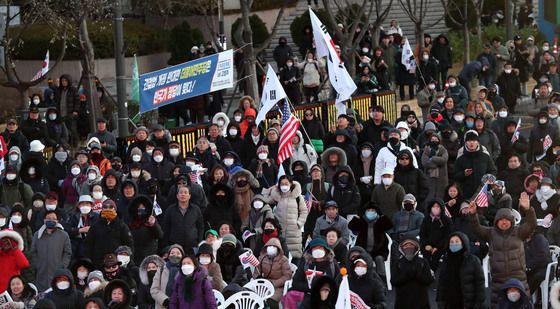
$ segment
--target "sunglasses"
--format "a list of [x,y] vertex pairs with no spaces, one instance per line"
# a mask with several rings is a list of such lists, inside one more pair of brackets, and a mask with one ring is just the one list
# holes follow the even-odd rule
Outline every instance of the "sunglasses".
[[313,114],[309,113],[305,113],[305,116],[313,116]]
[[406,160],[407,161],[411,159],[407,157],[402,157],[398,159],[401,160]]

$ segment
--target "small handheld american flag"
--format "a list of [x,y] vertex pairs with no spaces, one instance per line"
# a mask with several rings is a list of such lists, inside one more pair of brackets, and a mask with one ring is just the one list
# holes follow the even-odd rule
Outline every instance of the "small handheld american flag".
[[247,251],[245,252],[239,256],[240,261],[244,269],[248,268],[250,266],[257,267],[261,264],[260,263],[257,257],[250,251]]
[[488,184],[484,184],[484,185],[475,198],[475,204],[479,207],[487,207],[489,206],[488,199]]
[[515,130],[511,139],[511,144],[513,144],[519,139],[521,123],[521,118],[519,118],[519,119],[516,126]]

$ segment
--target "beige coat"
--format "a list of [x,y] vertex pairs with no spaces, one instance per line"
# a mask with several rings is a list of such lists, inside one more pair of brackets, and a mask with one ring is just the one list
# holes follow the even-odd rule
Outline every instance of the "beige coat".
[[[269,280],[275,288],[275,292],[272,300],[279,301],[282,296],[284,283],[292,277],[292,273],[288,259],[284,254],[281,244],[278,238],[271,238],[266,244],[261,251],[259,257],[260,265],[256,267],[253,275],[256,278],[263,278]],[[278,253],[273,259],[269,258],[267,254],[267,246],[274,246],[278,248]]]

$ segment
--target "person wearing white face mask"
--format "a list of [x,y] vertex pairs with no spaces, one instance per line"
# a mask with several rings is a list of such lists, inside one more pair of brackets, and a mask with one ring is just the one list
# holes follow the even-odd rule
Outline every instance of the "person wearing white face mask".
[[349,267],[348,278],[349,288],[361,298],[365,304],[371,308],[385,308],[387,304],[386,303],[385,286],[381,279],[373,269],[373,262],[369,256],[358,255],[353,261]]
[[521,85],[517,69],[513,69],[513,63],[508,62],[504,65],[504,69],[500,76],[497,78],[496,83],[499,86],[500,92],[504,99],[505,103],[508,107],[510,113],[514,113],[517,102],[517,100],[521,95]]
[[[256,267],[253,273],[253,278],[263,278],[273,282],[275,289],[274,294],[268,302],[278,303],[282,295],[284,285],[287,280],[291,279],[292,273],[288,259],[284,254],[280,242],[277,238],[271,238],[260,251],[258,258],[260,263],[258,267]],[[270,307],[275,307],[274,304]]]
[[74,280],[72,275],[70,271],[66,269],[60,269],[55,272],[54,277],[51,284],[52,291],[48,292],[44,297],[52,301],[56,306],[56,308],[74,308],[77,303],[81,304],[84,300],[83,294],[74,286]]
[[68,233],[72,243],[72,251],[75,256],[85,256],[86,245],[84,241],[90,228],[98,218],[98,214],[92,211],[94,202],[90,195],[80,195],[75,211],[70,212],[67,220],[63,221],[64,230]]
[[196,256],[199,263],[199,267],[204,268],[208,271],[208,274],[211,279],[212,284],[212,288],[221,291],[225,287],[223,279],[221,272],[220,266],[216,263],[212,246],[208,244],[204,243],[199,246]]
[[0,187],[0,203],[6,205],[12,205],[15,203],[21,203],[28,209],[32,206],[31,202],[33,194],[33,190],[31,186],[23,182],[19,176],[15,166],[8,165],[5,169],[5,176]]
[[102,299],[104,290],[108,283],[105,279],[102,272],[98,270],[94,270],[89,273],[86,279],[86,287],[84,291],[84,297],[89,298],[98,297]]
[[257,149],[257,158],[251,160],[247,168],[255,177],[259,182],[260,186],[264,188],[270,187],[276,180],[278,172],[278,167],[275,160],[269,152],[269,147],[266,145],[260,145]]
[[522,282],[517,279],[512,278],[506,281],[500,288],[497,303],[497,308],[501,309],[516,308],[534,308],[530,298],[525,291],[525,289]]
[[331,248],[327,244],[325,240],[321,235],[312,239],[306,248],[303,259],[292,279],[292,289],[306,293],[310,291],[310,286],[311,280],[308,280],[308,276],[318,277],[323,276],[327,276],[335,279],[339,273],[339,267],[334,258],[334,254]]
[[30,186],[33,192],[41,192],[46,194],[50,191],[49,182],[45,176],[44,169],[45,167],[39,162],[34,159],[26,159],[22,164],[20,173],[21,181],[26,184]]
[[296,181],[291,182],[286,175],[280,177],[278,184],[272,188],[264,197],[265,203],[277,203],[274,211],[275,215],[285,232],[286,243],[290,252],[295,259],[302,258],[302,253],[301,247],[302,241],[302,235],[301,230],[304,226],[308,213],[302,193],[301,185]]
[[48,138],[47,142],[47,146],[52,146],[65,144],[69,144],[70,138],[68,130],[64,121],[58,114],[56,107],[49,107],[46,113],[47,114],[46,125],[48,131],[47,134]]
[[154,148],[150,160],[142,165],[142,169],[150,174],[151,178],[155,178],[159,180],[161,186],[163,183],[171,178],[172,171],[175,165],[166,158],[164,149],[160,148]]
[[180,165],[184,164],[184,158],[181,152],[180,144],[179,143],[175,141],[171,141],[169,144],[168,149],[168,157],[169,161],[173,163],[175,165]]
[[192,308],[217,308],[216,300],[212,291],[212,286],[209,280],[205,280],[209,274],[206,269],[202,267],[199,267],[197,259],[191,256],[184,256],[181,261],[181,270],[174,282],[172,292],[169,298],[169,309]]
[[229,135],[228,130],[228,128],[230,124],[230,120],[228,116],[224,113],[223,112],[219,112],[214,115],[212,119],[212,123],[217,124],[219,128],[221,136],[225,137]]
[[[265,220],[274,217],[272,209],[268,204],[264,202],[264,196],[258,194],[253,197],[251,204],[251,211],[250,209],[247,222],[242,224],[241,229],[242,230],[248,229],[258,235],[263,233],[262,225]],[[254,238],[249,238],[249,248],[255,248],[250,244],[254,244]]]
[[399,210],[405,191],[403,187],[399,184],[393,181],[394,177],[394,173],[392,169],[385,169],[382,174],[381,184],[376,185],[371,196],[371,202],[380,207],[383,214],[390,218]]
[[447,96],[452,96],[457,106],[466,109],[469,97],[466,89],[462,85],[458,83],[457,78],[451,74],[448,78],[445,92]]
[[12,208],[8,225],[8,228],[12,229],[22,236],[24,247],[28,249],[32,239],[33,234],[31,229],[29,226],[27,218],[24,218],[25,211],[23,205],[16,203]]
[[87,289],[88,285],[88,275],[95,269],[90,259],[85,258],[81,258],[74,261],[70,268],[75,280],[76,288],[83,292]]
[[242,154],[243,152],[243,139],[240,132],[239,125],[235,123],[230,123],[227,129],[227,133],[225,138],[229,143],[230,144],[233,151],[238,154]]
[[86,192],[90,190],[87,184],[87,177],[82,171],[79,161],[71,161],[67,176],[64,178],[61,189],[61,194],[65,196],[65,200],[64,209],[73,210],[82,192]]

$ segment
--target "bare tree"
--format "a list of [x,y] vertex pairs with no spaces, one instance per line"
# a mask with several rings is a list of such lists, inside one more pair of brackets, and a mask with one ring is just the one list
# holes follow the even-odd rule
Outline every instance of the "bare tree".
[[[374,42],[378,41],[377,33],[388,15],[393,2],[393,0],[389,0],[389,3],[383,5],[383,0],[361,0],[361,2],[354,6],[345,0],[346,7],[341,6],[342,1],[332,1],[334,8],[331,4],[331,0],[323,0],[323,4],[328,16],[330,24],[336,25],[341,22],[346,33],[337,27],[335,27],[334,32],[338,38],[344,38],[341,42],[341,50],[343,58],[349,62],[346,66],[351,76],[355,76],[355,60],[356,62],[355,52],[358,48],[367,31],[365,30],[370,29],[374,35]],[[364,15],[369,18],[365,25],[361,25],[360,16]],[[358,35],[354,35],[359,26],[362,30]],[[341,17],[341,20],[337,20],[337,14]]]
[[425,30],[430,28],[436,25],[443,20],[444,16],[443,15],[437,20],[431,24],[425,24],[426,20],[426,16],[428,12],[432,11],[437,9],[437,3],[433,0],[399,0],[400,5],[403,10],[413,23],[415,27],[415,32],[416,44],[420,47],[420,51],[424,49],[424,34]]
[[[42,23],[46,26],[50,27],[56,24],[56,19],[51,15],[37,12],[31,7],[22,8],[18,13],[11,15],[9,8],[13,1],[5,1],[6,15],[4,22],[5,33],[1,43],[3,50],[3,55],[0,56],[4,61],[4,66],[0,66],[0,69],[3,74],[0,78],[0,85],[2,86],[16,89],[19,93],[19,108],[26,108],[29,100],[28,90],[42,82],[55,68],[63,59],[66,51],[66,28],[58,28],[54,30],[55,35],[52,39],[60,39],[61,49],[54,65],[50,67],[48,72],[37,79],[28,81],[21,78],[18,73],[14,59],[14,52],[24,44],[22,36],[29,31],[31,26]],[[16,31],[10,31],[10,25],[18,16],[23,23],[21,27]]]
[[[470,61],[470,32],[468,22],[469,11],[468,10],[468,0],[440,0],[443,6],[450,21],[454,24],[462,29],[463,39],[463,63],[465,64]],[[462,7],[458,5],[458,1],[462,1]]]

